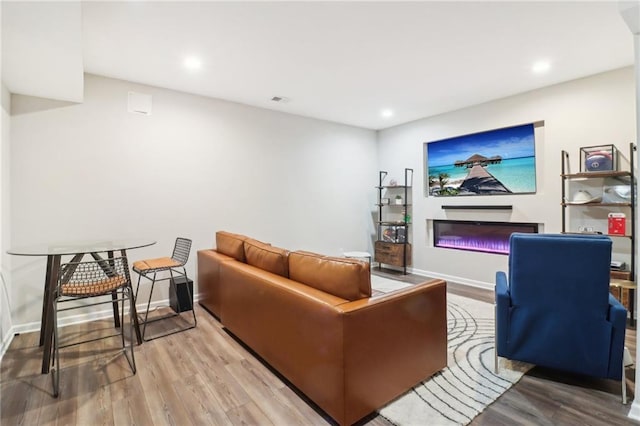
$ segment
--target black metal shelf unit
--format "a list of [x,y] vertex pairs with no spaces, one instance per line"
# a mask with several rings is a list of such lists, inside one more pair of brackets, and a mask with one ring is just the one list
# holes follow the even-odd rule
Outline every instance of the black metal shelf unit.
[[[401,267],[405,275],[407,271],[407,266],[411,264],[411,258],[410,227],[411,223],[409,209],[411,205],[410,200],[413,177],[413,169],[404,168],[404,182],[400,185],[384,185],[384,181],[389,172],[379,171],[378,198],[377,202],[378,212],[378,218],[376,222],[377,232],[377,239],[375,243],[374,259],[378,264],[379,270],[385,264]],[[388,213],[398,213],[395,208],[402,208],[402,220],[385,220]],[[402,203],[391,203],[391,198],[387,199],[387,203],[383,203],[385,192],[390,196],[402,197]]]
[[[630,222],[628,227],[629,231],[622,234],[618,234],[596,231],[620,240],[628,240],[630,245],[630,258],[628,270],[612,270],[611,275],[612,279],[621,279],[630,284],[635,283],[636,268],[636,255],[635,250],[636,242],[636,190],[637,184],[635,174],[635,155],[637,148],[635,143],[629,143],[629,171],[620,171],[586,172],[570,173],[569,154],[564,149],[561,153],[561,163],[562,197],[561,201],[562,213],[562,234],[582,234],[586,232],[579,232],[575,227],[571,228],[568,218],[568,208],[585,210],[594,209],[602,210],[602,214],[608,211],[622,210],[628,213]],[[572,182],[583,182],[588,186],[595,188],[602,182],[604,195],[604,183],[606,178],[622,179],[629,184],[629,199],[618,202],[611,202],[596,198],[593,202],[577,202],[569,200],[569,187]],[[629,299],[628,308],[631,315],[630,321],[632,326],[635,326],[634,309],[635,284],[625,287],[629,289]]]

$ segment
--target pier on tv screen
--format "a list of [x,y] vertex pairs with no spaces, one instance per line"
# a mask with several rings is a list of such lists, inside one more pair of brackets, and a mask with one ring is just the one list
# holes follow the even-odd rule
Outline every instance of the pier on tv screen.
[[426,177],[428,195],[435,196],[498,195],[532,193],[536,193],[535,150],[534,124],[527,124],[467,135],[426,143],[427,152]]

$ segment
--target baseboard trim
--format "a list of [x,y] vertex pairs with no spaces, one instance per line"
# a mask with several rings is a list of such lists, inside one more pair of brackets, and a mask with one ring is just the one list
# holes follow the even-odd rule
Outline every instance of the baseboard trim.
[[640,402],[639,402],[635,399],[632,404],[629,412],[628,415],[629,418],[640,421]]
[[15,331],[15,327],[12,326],[8,331],[0,345],[0,361],[2,360],[12,341],[16,332]]
[[488,283],[480,281],[468,279],[466,278],[448,275],[435,272],[422,270],[415,268],[410,268],[409,272],[420,276],[437,278],[456,283],[494,291],[495,283]]
[[[113,312],[110,307],[102,310],[81,314],[68,316],[63,318],[59,318],[59,323],[61,327],[93,321],[113,317]],[[11,337],[16,334],[38,331],[40,330],[40,321],[18,325],[14,325],[11,330]],[[154,309],[158,307],[165,307],[169,306],[169,299],[163,299],[165,300],[155,301],[150,304],[150,309]],[[147,306],[145,302],[144,304],[137,304],[136,307],[138,314],[145,312]],[[194,304],[199,301],[199,297],[197,295],[194,299]],[[128,309],[126,309],[124,314],[128,314]]]

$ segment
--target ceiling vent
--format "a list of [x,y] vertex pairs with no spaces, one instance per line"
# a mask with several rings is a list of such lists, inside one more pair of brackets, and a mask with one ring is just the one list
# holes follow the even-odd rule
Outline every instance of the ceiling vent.
[[272,101],[280,103],[287,103],[291,100],[289,98],[285,97],[277,96],[275,96],[271,98],[271,102]]

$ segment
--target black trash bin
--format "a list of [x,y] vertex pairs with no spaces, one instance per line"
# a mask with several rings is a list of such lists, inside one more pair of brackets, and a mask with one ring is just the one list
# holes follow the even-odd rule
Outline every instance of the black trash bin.
[[175,284],[177,294],[170,290],[170,307],[177,313],[193,310],[193,281],[185,277],[177,277],[172,280]]

